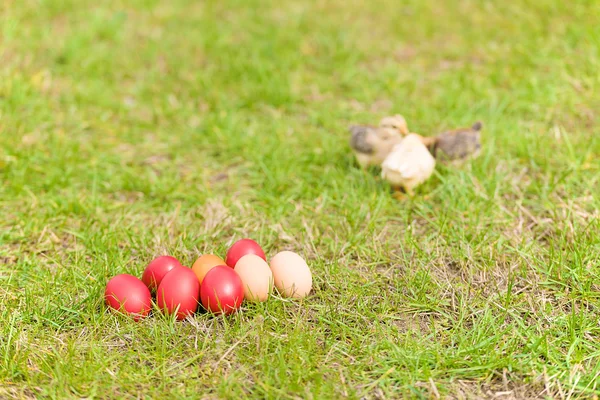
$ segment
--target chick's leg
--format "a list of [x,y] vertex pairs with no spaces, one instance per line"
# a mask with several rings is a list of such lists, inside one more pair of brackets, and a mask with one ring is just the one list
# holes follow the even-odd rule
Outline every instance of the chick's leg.
[[406,200],[406,195],[403,193],[399,191],[395,191],[392,195],[393,198],[399,201],[403,201]]
[[409,192],[405,190],[407,189],[400,186],[397,186],[392,188],[393,190],[392,196],[394,199],[402,201],[402,200],[406,200],[406,193],[408,193]]
[[415,193],[412,187],[405,187],[405,190],[409,197],[411,197],[411,198],[415,196]]

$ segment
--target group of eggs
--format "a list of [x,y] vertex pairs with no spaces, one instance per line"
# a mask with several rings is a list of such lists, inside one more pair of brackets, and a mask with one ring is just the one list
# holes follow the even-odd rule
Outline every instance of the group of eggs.
[[184,266],[174,256],[166,255],[160,256],[151,261],[144,270],[141,280],[131,274],[119,274],[110,279],[107,283],[104,296],[106,304],[113,309],[133,317],[136,321],[148,315],[152,308],[152,296],[156,295],[156,304],[160,310],[168,314],[176,314],[176,319],[181,320],[196,312],[200,303],[207,311],[218,314],[231,314],[240,308],[244,300],[255,302],[263,302],[267,300],[275,287],[282,297],[293,298],[303,298],[312,290],[312,273],[305,260],[299,254],[289,251],[282,251],[273,256],[269,263],[261,246],[252,239],[242,239],[235,242],[227,251],[225,260],[213,254],[202,254],[193,264],[191,268]]

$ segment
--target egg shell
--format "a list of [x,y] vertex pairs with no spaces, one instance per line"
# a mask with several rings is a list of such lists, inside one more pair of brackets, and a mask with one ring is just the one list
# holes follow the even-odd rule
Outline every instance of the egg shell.
[[244,287],[244,297],[250,301],[262,302],[267,300],[272,289],[273,285],[273,274],[267,262],[260,257],[254,254],[247,254],[239,259],[234,269],[239,275]]
[[219,257],[215,255],[211,254],[204,254],[197,259],[192,266],[192,270],[196,275],[198,279],[200,284],[201,284],[207,272],[214,267],[218,265],[226,265],[225,261]]
[[231,314],[241,307],[244,297],[244,291],[241,279],[234,269],[224,265],[220,265],[210,269],[205,276],[200,289],[201,297],[201,302],[204,308],[209,311],[218,314]]
[[107,283],[105,290],[105,302],[111,308],[132,316],[134,320],[138,321],[139,319],[148,315],[151,309],[151,294],[149,289],[141,280],[134,276],[129,274],[119,274],[110,279]]
[[175,257],[167,255],[163,255],[155,258],[148,264],[143,273],[142,280],[150,290],[152,292],[156,291],[157,288],[166,274],[176,267],[182,267],[180,261]]
[[183,266],[177,267],[170,271],[163,279],[157,290],[157,302],[159,307],[167,314],[172,314],[177,310],[176,320],[181,320],[196,312],[198,305],[200,286],[198,279],[193,271],[189,268]]
[[274,279],[274,285],[283,297],[292,298],[302,298],[308,295],[312,288],[312,274],[310,269],[305,260],[299,254],[289,251],[281,251],[272,258],[270,264]]
[[233,269],[241,257],[248,254],[254,254],[260,257],[266,261],[266,256],[263,250],[259,244],[255,241],[248,238],[237,240],[229,249],[226,254],[226,264]]

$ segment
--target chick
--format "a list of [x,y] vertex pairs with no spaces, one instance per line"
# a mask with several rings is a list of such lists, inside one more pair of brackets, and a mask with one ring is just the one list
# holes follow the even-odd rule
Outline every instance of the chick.
[[350,145],[354,152],[358,163],[363,169],[372,166],[379,166],[392,149],[394,145],[400,142],[403,136],[399,130],[388,127],[377,127],[369,125],[356,125],[349,128],[351,136],[350,141]]
[[443,161],[462,161],[471,158],[475,158],[480,154],[481,148],[481,141],[480,134],[482,127],[482,123],[477,121],[470,127],[460,128],[444,132],[434,137],[428,137],[424,138],[424,143],[430,150],[436,159]]
[[393,147],[405,136],[409,134],[409,130],[405,118],[399,114],[388,116],[381,119],[378,126],[368,125],[354,125],[349,128],[351,136],[350,143],[359,164],[362,168],[366,168],[370,166],[380,166]]
[[410,132],[408,128],[407,123],[405,119],[402,115],[396,114],[396,115],[385,117],[380,121],[379,127],[392,129],[399,132],[404,136],[408,135]]
[[395,196],[400,198],[399,193],[402,188],[408,195],[413,196],[415,188],[427,180],[434,172],[436,161],[423,142],[423,136],[412,133],[402,139],[400,143],[396,144],[383,162],[381,175],[383,179],[389,182],[395,190]]

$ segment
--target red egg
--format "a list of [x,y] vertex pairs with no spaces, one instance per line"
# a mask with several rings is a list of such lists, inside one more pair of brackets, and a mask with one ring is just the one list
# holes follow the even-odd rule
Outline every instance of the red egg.
[[214,313],[230,314],[239,309],[244,299],[244,290],[242,280],[235,270],[225,265],[219,265],[208,271],[202,282],[200,291],[201,295],[201,301],[204,308]]
[[166,313],[171,314],[177,311],[177,319],[181,320],[192,314],[197,310],[199,297],[200,285],[198,279],[193,271],[189,268],[183,267],[176,267],[165,275],[157,290],[157,302],[159,307]]
[[226,263],[229,267],[234,268],[237,263],[239,259],[248,254],[254,254],[262,258],[266,261],[266,257],[264,252],[258,243],[251,239],[241,239],[234,243],[229,249],[226,254]]
[[142,280],[151,291],[154,292],[160,284],[166,274],[176,267],[182,267],[181,263],[174,257],[165,255],[156,258],[150,262],[144,271],[142,276]]
[[136,277],[128,274],[121,274],[115,276],[108,281],[105,291],[105,301],[108,306],[123,313],[131,315],[136,321],[148,315],[151,309],[151,294],[147,286],[140,280]]

